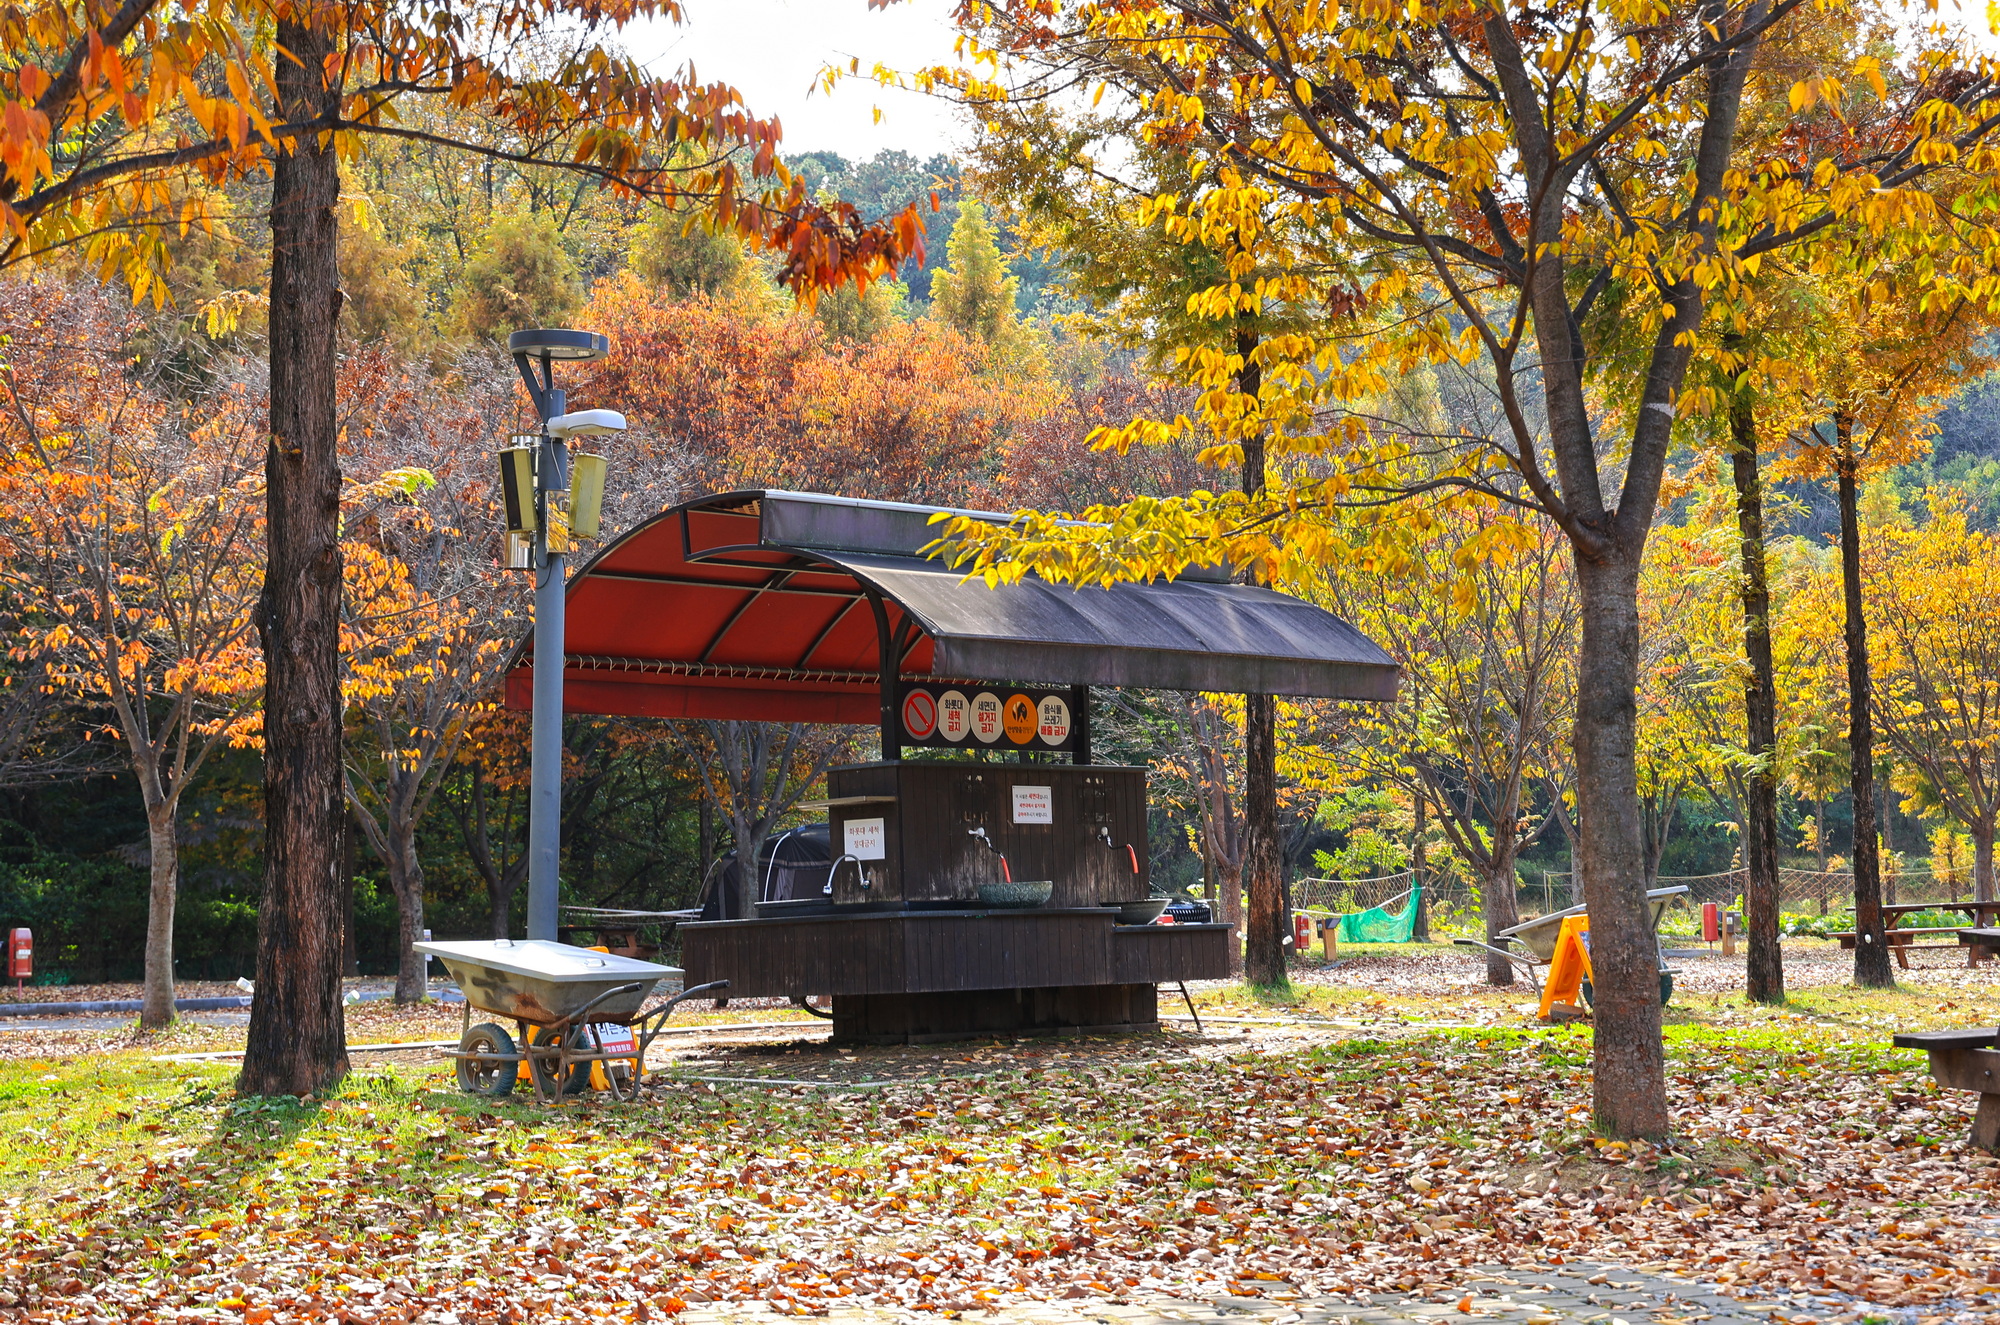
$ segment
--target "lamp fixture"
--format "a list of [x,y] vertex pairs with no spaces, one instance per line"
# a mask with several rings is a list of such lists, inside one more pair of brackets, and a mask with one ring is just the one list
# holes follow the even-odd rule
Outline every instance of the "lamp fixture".
[[626,418],[618,411],[606,409],[594,409],[565,414],[549,419],[546,425],[549,435],[564,440],[585,436],[601,436],[623,431],[627,428]]

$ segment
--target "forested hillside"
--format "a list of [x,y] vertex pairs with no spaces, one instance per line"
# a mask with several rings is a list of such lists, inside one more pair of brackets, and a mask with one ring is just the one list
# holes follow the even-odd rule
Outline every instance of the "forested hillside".
[[[397,884],[422,896],[425,924],[443,936],[519,932],[525,865],[525,718],[495,706],[494,677],[527,623],[527,580],[498,570],[491,450],[528,419],[497,343],[519,326],[574,324],[608,331],[615,349],[573,398],[618,403],[635,425],[612,449],[610,529],[707,490],[770,485],[939,504],[1072,510],[1137,495],[1168,496],[1218,482],[1193,443],[1096,451],[1096,431],[1193,411],[1196,393],[1156,375],[1172,356],[1097,256],[1074,246],[1076,219],[1012,205],[1005,170],[937,156],[805,154],[789,164],[812,189],[878,220],[918,204],[930,252],[889,279],[803,304],[774,280],[774,258],[702,223],[551,174],[400,144],[362,154],[342,202],[343,464],[347,482],[351,931],[359,970],[396,968]],[[90,598],[48,503],[85,462],[112,465],[128,508],[199,485],[211,507],[254,483],[248,450],[217,458],[218,440],[259,408],[268,231],[244,197],[230,234],[180,236],[163,286],[137,305],[63,263],[0,283],[17,471],[7,490],[17,627],[0,818],[0,918],[44,935],[45,979],[132,978],[142,960],[149,871],[162,851],[106,678],[104,649],[47,627]],[[1565,560],[1552,551],[1508,564],[1471,601],[1438,598],[1457,573],[1449,549],[1481,535],[1448,513],[1429,537],[1442,559],[1336,569],[1303,586],[1391,645],[1411,672],[1398,714],[1288,706],[1282,796],[1287,876],[1358,880],[1428,864],[1450,909],[1512,879],[1526,906],[1567,899],[1573,788],[1563,696],[1576,627]],[[1691,435],[1674,452],[1684,488],[1661,527],[1646,706],[1656,874],[1709,875],[1739,863],[1728,528],[1715,458]],[[181,874],[174,947],[183,976],[245,975],[254,944],[261,836],[254,658],[221,669],[175,620],[190,601],[171,584],[136,594],[122,646],[155,658],[137,702],[184,723],[191,759],[169,834]],[[728,841],[696,731],[581,718],[568,721],[563,874],[567,900],[613,906],[689,906]],[[1787,481],[1773,509],[1790,731],[1780,820],[1787,865],[1837,871],[1851,848],[1835,652],[1824,608],[1835,507],[1824,483]],[[1234,885],[1240,700],[1107,692],[1094,719],[1103,755],[1154,769],[1153,874],[1179,891]],[[2000,525],[2000,378],[1985,374],[1954,392],[1936,413],[1932,449],[1871,481],[1871,519],[1916,530],[1936,524],[1932,503],[1962,501],[1971,531]],[[1967,867],[1971,844],[1913,770],[1883,808],[1900,865]],[[204,459],[170,484],[158,460],[48,450],[48,427],[109,435],[140,421],[159,452]],[[1504,802],[1484,794],[1503,773],[1474,754],[1497,701],[1512,736],[1537,732]],[[1440,419],[1471,422],[1462,385],[1425,371],[1396,388]],[[105,572],[134,574],[148,541],[225,537],[212,521],[172,534],[136,520]],[[1547,651],[1522,653],[1518,575],[1535,582]],[[212,635],[243,637],[250,599],[200,602]],[[120,392],[86,407],[65,392],[80,355]],[[398,838],[388,810],[399,777],[415,779],[421,811]],[[1471,690],[1437,650],[1505,661]],[[1509,852],[1489,850],[1503,819],[1518,835]],[[227,551],[254,564],[254,529]],[[1531,713],[1516,685],[1554,696]],[[870,738],[839,737],[844,752],[866,757]],[[418,742],[417,768],[384,757]],[[214,671],[189,689],[186,667]]]
[[[882,216],[920,199],[931,219],[932,261],[861,293],[842,288],[806,309],[774,284],[770,259],[687,218],[620,204],[603,192],[415,150],[360,161],[343,240],[343,460],[349,499],[351,869],[356,957],[363,970],[394,969],[397,903],[387,863],[384,749],[423,727],[416,715],[444,703],[449,736],[429,757],[413,841],[429,927],[441,934],[482,934],[519,922],[524,865],[525,719],[493,707],[495,667],[527,625],[527,581],[499,571],[490,453],[525,416],[496,343],[517,326],[571,323],[610,330],[617,350],[587,389],[618,401],[636,426],[617,446],[606,521],[614,529],[699,492],[764,484],[948,504],[1070,504],[1175,487],[1193,468],[1172,454],[1104,456],[1083,445],[1091,429],[1164,403],[1127,350],[1072,336],[1051,318],[1053,267],[1012,250],[1012,233],[965,196],[958,163],[889,153],[852,165],[824,153],[795,162],[801,176]],[[147,915],[148,814],[96,653],[31,630],[19,650],[0,847],[0,912],[43,935],[48,979],[135,978]],[[10,432],[17,446],[75,410],[63,387],[80,351],[123,386],[122,409],[143,412],[160,445],[187,449],[212,439],[217,413],[254,408],[262,383],[258,289],[269,261],[254,209],[246,205],[233,238],[184,237],[159,298],[134,307],[78,270],[44,271],[0,283],[11,392],[39,429]],[[688,905],[725,841],[687,747],[661,729],[572,718],[565,797],[565,893],[571,901],[628,906]],[[175,947],[183,976],[245,975],[254,945],[261,807],[255,732],[217,737],[254,692],[250,672],[190,698],[194,750],[175,830],[181,886]],[[1104,721],[1129,758],[1197,768],[1187,701],[1136,696]],[[16,474],[8,518],[34,525],[55,481],[86,461],[70,452]],[[1182,825],[1191,790],[1161,798],[1160,866],[1184,884],[1200,873]],[[151,618],[124,645],[161,651],[191,645],[170,623],[185,603],[166,591],[134,607]],[[460,639],[459,662],[411,661],[411,613],[422,610],[430,630]],[[45,564],[39,611],[77,612],[90,587]],[[205,480],[216,495],[250,484],[254,455],[245,449]],[[171,711],[180,679],[161,670],[145,703]],[[247,598],[210,609],[244,627]],[[160,481],[163,470],[133,471],[132,485]],[[131,412],[84,426],[130,426]],[[44,530],[48,557],[69,555]]]

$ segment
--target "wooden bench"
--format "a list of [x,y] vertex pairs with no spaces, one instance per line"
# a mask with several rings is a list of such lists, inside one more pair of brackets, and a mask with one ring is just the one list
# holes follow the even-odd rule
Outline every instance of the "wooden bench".
[[[1891,925],[1885,932],[1887,945],[1903,969],[1910,969],[1906,953],[1913,950],[1957,950],[1961,945],[1956,937],[1950,942],[1943,941],[1923,943],[1915,941],[1917,936],[1950,934],[1956,936],[1962,931],[1957,927],[1926,927],[1904,928]],[[1858,934],[1852,931],[1835,933],[1829,936],[1838,940],[1844,950],[1853,950],[1858,944]]]
[[1941,1086],[1978,1092],[1980,1097],[1970,1136],[1973,1145],[1989,1151],[2000,1151],[2000,1047],[2000,1030],[1966,1030],[1896,1034],[1891,1042],[1898,1048],[1920,1049],[1928,1052],[1930,1073]]
[[1971,949],[1976,957],[1988,957],[2000,955],[2000,928],[1984,927],[1967,927],[1957,931],[1959,944]]

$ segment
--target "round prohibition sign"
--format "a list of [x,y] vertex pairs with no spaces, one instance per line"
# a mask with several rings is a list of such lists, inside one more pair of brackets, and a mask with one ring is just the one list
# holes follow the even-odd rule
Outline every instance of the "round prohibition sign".
[[902,708],[902,719],[907,732],[913,739],[927,739],[936,731],[937,707],[936,700],[928,691],[919,689],[907,693]]

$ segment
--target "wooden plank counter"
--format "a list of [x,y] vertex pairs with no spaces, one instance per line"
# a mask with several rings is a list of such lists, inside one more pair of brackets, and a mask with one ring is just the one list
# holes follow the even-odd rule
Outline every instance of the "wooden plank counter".
[[1029,910],[892,912],[682,924],[680,931],[686,985],[729,979],[731,998],[936,992],[1105,984],[1152,983],[1229,977],[1226,924],[1118,926],[1114,911],[1095,908],[1040,908]]
[[1097,908],[1041,908],[1029,910],[903,911],[683,924],[680,931],[686,985],[728,979],[730,998],[832,996],[836,1038],[904,1040],[1023,1031],[1150,1028],[1156,1024],[1153,985],[1229,976],[1229,927],[1223,924],[1120,926],[1114,911]]

